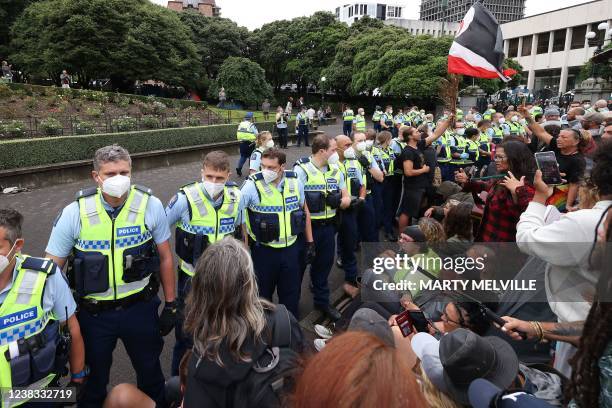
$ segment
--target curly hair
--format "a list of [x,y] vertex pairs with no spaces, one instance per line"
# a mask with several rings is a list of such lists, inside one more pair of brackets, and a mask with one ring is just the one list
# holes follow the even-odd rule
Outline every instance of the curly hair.
[[454,236],[468,240],[472,240],[473,236],[472,211],[472,205],[468,203],[461,203],[452,207],[451,207],[443,222],[445,233],[447,238]]
[[442,243],[446,241],[446,237],[443,226],[439,222],[432,218],[422,217],[418,222],[418,226],[425,236],[428,244],[438,244]]
[[[578,350],[571,362],[572,368],[572,380],[569,389],[569,397],[573,398],[579,407],[585,408],[599,406],[599,398],[601,386],[600,381],[600,371],[598,363],[605,349],[612,339],[612,303],[608,298],[612,292],[612,268],[604,267],[600,271],[600,275],[597,286],[597,293],[584,325],[583,331]],[[612,228],[608,226],[606,237],[607,244],[604,249],[604,260],[602,265],[609,266],[612,261],[612,251],[610,247],[612,240]],[[609,207],[606,212],[609,218],[611,213]]]

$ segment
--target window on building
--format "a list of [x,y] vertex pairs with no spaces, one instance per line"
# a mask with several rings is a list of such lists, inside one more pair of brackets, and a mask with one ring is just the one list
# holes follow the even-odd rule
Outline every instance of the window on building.
[[550,37],[550,33],[548,32],[544,32],[546,33],[539,33],[537,36],[537,54],[543,54],[548,53]]
[[584,48],[586,31],[587,26],[585,25],[581,25],[583,26],[579,26],[573,27],[572,32],[572,36],[570,48],[573,49],[577,49]]
[[367,6],[366,4],[362,4],[361,7],[362,11],[361,13],[362,15],[366,15],[367,13]]
[[519,38],[514,38],[509,40],[508,54],[508,58],[514,58],[518,56],[518,50]]
[[387,9],[387,17],[394,18],[401,18],[402,11],[402,7],[396,6],[388,6]]
[[532,43],[533,36],[529,35],[530,36],[525,36],[522,41],[521,56],[527,56],[531,55]]
[[562,29],[554,31],[553,38],[553,47],[552,51],[555,52],[564,51],[566,38],[566,29]]
[[340,7],[337,7],[335,11],[336,18],[340,18]]
[[353,16],[353,6],[350,6],[348,12],[348,14],[349,18]]

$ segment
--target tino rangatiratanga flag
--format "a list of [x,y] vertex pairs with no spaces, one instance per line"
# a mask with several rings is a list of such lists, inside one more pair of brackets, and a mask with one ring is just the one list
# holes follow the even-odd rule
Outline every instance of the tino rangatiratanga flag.
[[509,69],[503,70],[504,55],[503,48],[503,38],[501,29],[495,17],[484,5],[477,0],[469,10],[460,24],[460,28],[456,35],[449,51],[448,62],[448,72],[482,78],[499,78],[506,82],[510,81],[510,76],[516,74],[515,70]]

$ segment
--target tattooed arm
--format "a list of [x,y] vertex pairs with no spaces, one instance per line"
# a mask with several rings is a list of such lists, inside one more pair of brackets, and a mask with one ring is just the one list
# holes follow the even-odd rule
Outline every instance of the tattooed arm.
[[540,337],[539,328],[542,330],[542,339],[548,341],[561,341],[569,343],[577,347],[582,333],[584,321],[568,322],[535,322],[525,321],[506,316],[501,318],[507,322],[501,329],[503,331],[515,340],[520,340],[521,338],[517,332],[517,330],[527,334],[528,339],[536,339]]

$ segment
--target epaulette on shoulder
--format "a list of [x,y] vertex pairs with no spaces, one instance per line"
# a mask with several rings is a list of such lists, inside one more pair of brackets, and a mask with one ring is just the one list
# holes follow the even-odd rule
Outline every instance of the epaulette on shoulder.
[[248,179],[255,182],[256,181],[260,181],[264,179],[263,176],[263,175],[260,171],[249,176]]
[[285,177],[290,178],[296,178],[298,177],[296,172],[292,171],[285,171]]
[[238,184],[235,182],[231,181],[227,181],[225,184],[226,187],[238,187]]
[[29,257],[25,258],[21,265],[22,269],[32,270],[46,273],[47,275],[51,275],[55,273],[57,266],[51,259],[43,258],[32,257],[28,256]]
[[152,195],[152,190],[149,188],[145,186],[139,185],[134,185],[134,188],[146,194],[151,195]]
[[310,158],[308,157],[303,157],[305,158],[298,159],[296,162],[297,165],[302,164],[306,164],[310,162]]
[[75,200],[79,200],[79,199],[97,194],[98,187],[91,187],[86,189],[80,190],[78,191],[75,196]]

